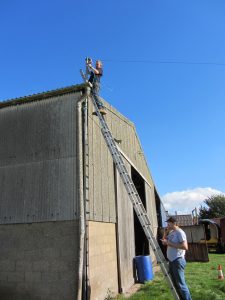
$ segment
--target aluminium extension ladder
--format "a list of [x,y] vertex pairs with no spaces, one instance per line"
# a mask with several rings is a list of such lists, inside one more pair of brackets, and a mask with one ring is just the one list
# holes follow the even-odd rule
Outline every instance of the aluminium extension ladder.
[[156,239],[155,238],[151,228],[151,223],[140,197],[130,176],[123,161],[121,154],[118,149],[115,142],[113,137],[109,129],[105,120],[99,111],[96,101],[98,96],[91,92],[91,94],[96,113],[100,121],[101,126],[101,130],[104,138],[111,154],[116,167],[120,175],[129,197],[133,205],[135,211],[143,229],[147,238],[160,266],[166,280],[175,300],[180,300],[180,298],[170,276],[168,267],[167,262],[164,256]]

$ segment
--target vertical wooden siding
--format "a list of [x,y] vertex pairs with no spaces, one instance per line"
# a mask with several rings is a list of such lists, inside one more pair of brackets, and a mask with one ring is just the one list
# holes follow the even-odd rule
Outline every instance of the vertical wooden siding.
[[123,116],[111,106],[107,105],[108,112],[106,119],[113,136],[118,140],[121,140],[121,143],[118,144],[121,149],[127,156],[139,172],[151,183],[152,179],[148,166],[145,159],[144,153],[141,146],[134,124]]
[[[146,182],[145,184],[146,202],[147,213],[152,225],[151,228],[155,238],[157,238],[157,234],[158,224],[157,218],[156,205],[154,191],[152,187],[150,187]],[[151,248],[150,249],[150,253],[152,261],[155,261],[155,256]]]
[[[118,259],[121,287],[120,287],[122,292],[126,291],[129,287],[133,285],[134,281],[133,270],[133,260],[135,256],[134,226],[134,217],[133,206],[129,198],[126,190],[117,170],[116,174],[117,184],[117,213],[118,219],[117,223],[118,255]],[[131,169],[127,162],[125,162],[127,168],[130,174]]]
[[88,134],[89,156],[89,206],[90,210],[89,219],[91,220],[107,222],[116,222],[115,192],[114,171],[113,160],[102,135],[99,121],[97,116],[92,115],[93,109],[92,103],[89,101],[88,114]]
[[[101,132],[101,127],[98,118],[92,114],[94,109],[91,99],[89,99],[88,108],[88,130],[89,152],[89,186],[90,220],[110,222],[116,222],[115,207],[115,195],[113,161]],[[135,129],[134,125],[113,108],[106,103],[107,111],[105,118],[108,126],[111,131],[114,138],[122,142],[118,144],[121,149],[127,156],[133,164],[139,173],[143,175],[149,183],[153,185],[153,182],[138,138]]]
[[188,250],[186,253],[186,260],[189,261],[202,261],[207,262],[209,261],[208,254],[208,250],[205,238],[205,232],[204,227],[201,223],[201,225],[181,226],[180,226],[185,232],[187,237],[188,245]]

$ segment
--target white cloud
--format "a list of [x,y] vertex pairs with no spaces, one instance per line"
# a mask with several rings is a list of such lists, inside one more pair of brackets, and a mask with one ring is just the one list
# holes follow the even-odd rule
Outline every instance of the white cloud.
[[177,191],[165,194],[166,195],[162,196],[162,201],[164,205],[166,210],[168,210],[170,214],[175,214],[175,210],[178,214],[190,214],[195,207],[199,208],[203,203],[204,200],[213,195],[218,194],[224,194],[224,193],[218,190],[209,187],[203,188],[199,187],[199,188],[190,189],[182,191]]

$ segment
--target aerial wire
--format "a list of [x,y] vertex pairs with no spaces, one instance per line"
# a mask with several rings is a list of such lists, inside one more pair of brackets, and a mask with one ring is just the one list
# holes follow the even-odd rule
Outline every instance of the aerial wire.
[[225,63],[217,62],[202,62],[184,61],[179,61],[155,60],[127,60],[105,59],[100,59],[104,62],[117,63],[138,63],[155,64],[175,64],[192,65],[210,65],[225,66]]

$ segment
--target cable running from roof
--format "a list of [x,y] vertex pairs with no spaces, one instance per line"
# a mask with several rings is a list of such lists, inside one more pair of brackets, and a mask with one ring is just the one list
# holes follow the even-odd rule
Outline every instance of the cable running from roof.
[[100,59],[104,62],[121,63],[138,63],[155,64],[175,64],[192,65],[210,65],[225,66],[225,63],[215,62],[201,62],[183,61],[165,61],[143,60],[122,60],[104,59]]

